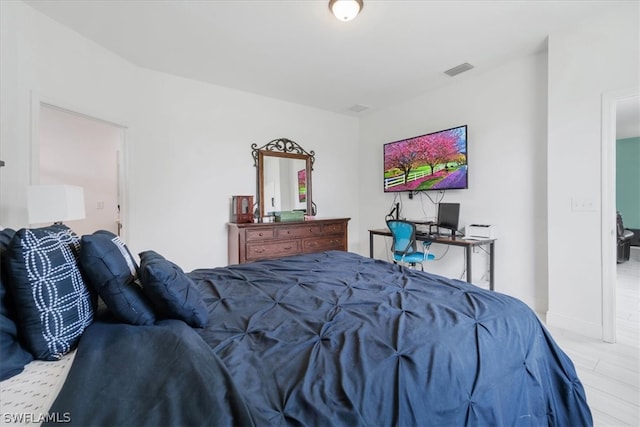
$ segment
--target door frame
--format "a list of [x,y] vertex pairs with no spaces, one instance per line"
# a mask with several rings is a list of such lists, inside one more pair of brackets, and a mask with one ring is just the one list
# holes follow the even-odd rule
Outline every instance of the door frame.
[[128,209],[130,197],[128,186],[128,153],[127,132],[129,128],[122,120],[112,120],[105,118],[100,114],[95,114],[88,109],[69,104],[63,101],[46,98],[31,90],[30,105],[30,148],[29,181],[30,185],[38,185],[40,181],[39,171],[40,167],[40,151],[39,138],[40,110],[42,106],[55,109],[91,120],[100,122],[121,129],[121,136],[118,149],[118,202],[120,206],[120,236],[124,241],[128,241],[129,234],[130,214]]
[[603,337],[604,342],[616,343],[616,307],[617,261],[616,256],[617,242],[616,219],[616,128],[617,102],[632,97],[640,96],[640,87],[635,87],[607,92],[602,95],[601,158],[601,265]]

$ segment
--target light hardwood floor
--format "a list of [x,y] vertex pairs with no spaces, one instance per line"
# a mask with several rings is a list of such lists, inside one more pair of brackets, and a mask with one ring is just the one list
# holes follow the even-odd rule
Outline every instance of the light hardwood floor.
[[617,289],[617,342],[612,344],[574,334],[555,328],[549,328],[556,341],[574,362],[580,379],[585,388],[588,402],[592,412],[595,426],[617,427],[622,426],[640,426],[640,247],[632,247],[630,261],[617,265],[618,278]]

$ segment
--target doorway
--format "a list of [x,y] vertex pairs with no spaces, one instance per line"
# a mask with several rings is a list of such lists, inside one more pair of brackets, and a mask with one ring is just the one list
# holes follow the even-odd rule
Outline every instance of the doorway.
[[602,305],[603,327],[603,340],[612,343],[616,343],[617,324],[616,320],[617,312],[616,302],[617,294],[617,273],[616,250],[617,245],[616,222],[616,127],[619,106],[625,105],[631,101],[639,99],[640,95],[640,88],[629,89],[605,93],[602,99],[601,171],[602,207],[601,221],[602,263]]
[[77,235],[90,234],[97,230],[108,230],[118,235],[122,235],[124,222],[122,213],[125,207],[122,188],[124,187],[123,162],[124,156],[125,127],[49,104],[39,102],[36,128],[37,134],[33,155],[32,184],[61,184],[81,186],[84,190],[86,216],[84,220],[71,221],[67,224]]

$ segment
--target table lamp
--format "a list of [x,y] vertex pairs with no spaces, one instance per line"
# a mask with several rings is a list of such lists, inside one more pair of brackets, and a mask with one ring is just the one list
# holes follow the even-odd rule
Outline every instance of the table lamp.
[[85,219],[84,193],[82,187],[67,185],[40,185],[36,186],[29,186],[27,190],[28,224],[36,224],[52,222],[56,224],[60,224],[64,221]]

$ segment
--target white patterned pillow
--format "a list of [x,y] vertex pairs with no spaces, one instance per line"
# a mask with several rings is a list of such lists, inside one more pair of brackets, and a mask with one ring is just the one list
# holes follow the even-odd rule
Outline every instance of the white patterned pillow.
[[85,329],[93,321],[93,309],[89,291],[84,282],[77,262],[79,249],[79,237],[64,225],[53,225],[48,227],[33,229],[22,229],[17,232],[11,241],[7,250],[9,280],[8,287],[13,296],[20,334],[28,349],[36,359],[47,360],[57,360],[74,347]]

